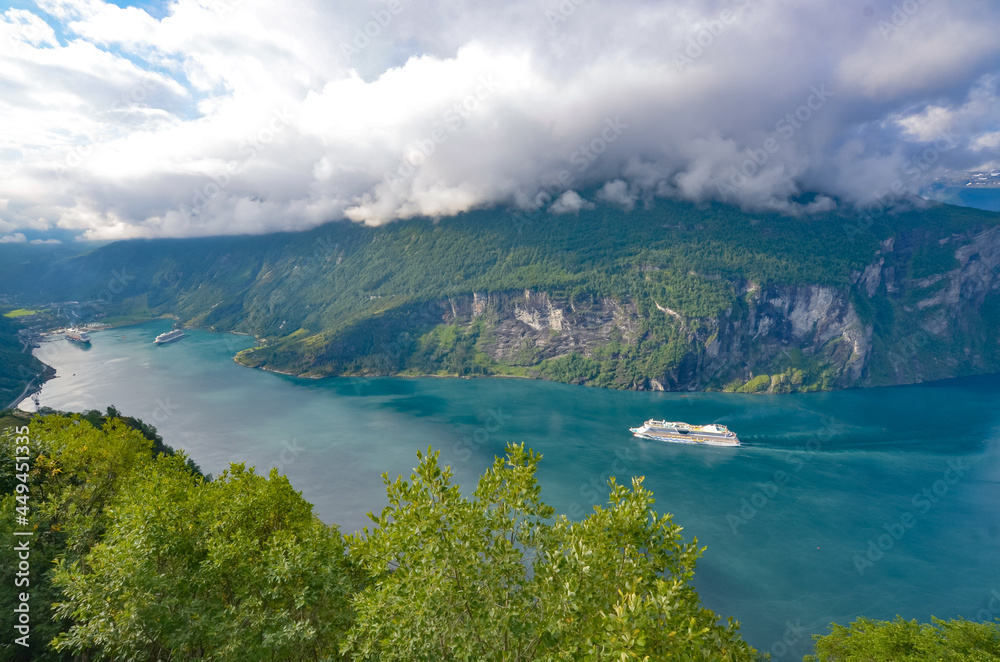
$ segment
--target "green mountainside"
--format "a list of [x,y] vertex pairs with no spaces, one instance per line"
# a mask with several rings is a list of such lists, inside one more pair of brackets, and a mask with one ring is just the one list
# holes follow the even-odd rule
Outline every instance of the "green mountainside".
[[0,314],[0,407],[4,407],[18,398],[29,384],[37,384],[39,378],[49,375],[46,366],[28,351],[17,335],[18,325],[15,320]]
[[440,220],[415,219],[376,227],[334,222],[306,232],[262,236],[116,242],[80,256],[51,261],[46,270],[10,274],[7,292],[20,298],[80,300],[82,310],[96,317],[173,315],[187,325],[253,334],[263,342],[238,357],[246,365],[313,377],[347,374],[515,375],[617,388],[650,389],[720,389],[775,392],[909,382],[1000,370],[996,323],[999,319],[1000,214],[943,205],[885,214],[876,219],[838,214],[797,218],[772,214],[747,214],[731,207],[662,201],[628,212],[604,205],[575,215],[526,217],[496,208]]

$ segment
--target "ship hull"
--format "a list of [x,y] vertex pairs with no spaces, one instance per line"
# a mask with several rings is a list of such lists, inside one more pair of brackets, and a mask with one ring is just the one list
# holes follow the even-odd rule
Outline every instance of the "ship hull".
[[645,439],[673,443],[677,443],[693,445],[703,445],[729,447],[733,447],[740,446],[740,442],[736,439],[735,441],[709,438],[690,435],[673,435],[642,432],[638,429],[632,428],[630,430],[635,437]]
[[84,344],[90,344],[91,340],[87,333],[79,331],[74,328],[67,330],[64,336],[68,341]]
[[154,341],[155,344],[164,344],[176,341],[186,336],[186,334],[179,332],[167,332],[169,333],[158,335]]

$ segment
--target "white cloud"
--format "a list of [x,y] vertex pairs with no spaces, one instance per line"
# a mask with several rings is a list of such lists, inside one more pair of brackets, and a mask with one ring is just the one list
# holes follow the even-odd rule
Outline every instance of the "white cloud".
[[923,142],[931,142],[939,136],[948,132],[952,127],[954,113],[946,108],[938,106],[929,106],[920,113],[899,119],[898,123],[905,131],[906,137]]
[[26,236],[22,233],[14,233],[12,234],[0,236],[0,244],[9,243],[26,243]]
[[976,138],[973,143],[973,147],[977,150],[996,150],[1000,149],[1000,131],[995,131],[993,132],[984,134]]
[[594,204],[585,200],[576,191],[570,190],[562,194],[548,209],[549,213],[558,214],[577,213],[582,209],[591,209],[596,208]]
[[634,206],[636,200],[634,196],[629,193],[627,182],[620,179],[607,182],[597,193],[597,199],[619,205],[627,210],[631,210]]
[[[872,0],[868,14],[829,0],[794,6],[777,0],[744,0],[584,3],[568,13],[526,0],[488,4],[449,0],[402,1],[395,13],[382,1],[338,5],[312,0],[289,5],[268,0],[170,0],[164,18],[97,0],[38,0],[36,9],[10,9],[0,17],[0,200],[0,230],[68,228],[92,238],[200,235],[302,229],[340,217],[373,224],[420,215],[446,215],[489,204],[532,205],[531,200],[552,201],[553,214],[587,203],[574,191],[598,190],[597,199],[628,207],[655,196],[724,200],[757,209],[808,211],[863,200],[903,178],[908,191],[920,188],[904,174],[942,131],[957,137],[922,174],[996,161],[1000,114],[997,96],[1000,8],[985,0],[938,0],[900,18],[892,0]],[[805,208],[789,200],[808,191],[823,195]],[[723,31],[704,31],[727,12]],[[817,103],[814,89],[831,92]]]

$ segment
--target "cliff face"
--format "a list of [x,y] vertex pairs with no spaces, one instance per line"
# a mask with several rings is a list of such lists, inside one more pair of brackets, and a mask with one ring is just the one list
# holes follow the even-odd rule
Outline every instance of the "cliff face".
[[491,327],[490,337],[482,343],[482,349],[494,360],[505,363],[516,362],[526,346],[534,348],[537,360],[552,359],[574,353],[589,355],[596,349],[604,346],[618,334],[630,342],[636,339],[639,319],[635,306],[606,299],[591,302],[586,307],[574,305],[567,300],[552,298],[547,293],[526,290],[522,292],[483,294],[474,292],[471,296],[451,299],[450,312],[442,318],[445,324],[464,324],[476,318],[486,318]]
[[[720,317],[688,319],[675,311],[657,304],[655,312],[676,329],[686,348],[683,358],[673,368],[658,374],[650,374],[621,386],[643,390],[698,390],[751,381],[760,374],[769,375],[766,383],[753,390],[783,390],[780,385],[787,380],[787,391],[802,384],[801,375],[793,385],[794,370],[784,377],[770,378],[774,362],[794,347],[811,363],[820,362],[836,374],[826,387],[855,385],[861,377],[871,350],[872,327],[861,322],[847,292],[824,286],[786,287],[774,286],[763,288],[743,283],[739,301]],[[531,366],[574,354],[599,359],[601,352],[612,340],[631,345],[643,342],[641,318],[634,303],[601,298],[582,307],[564,299],[553,298],[544,292],[527,291],[514,293],[480,294],[450,299],[442,321],[449,325],[469,326],[476,318],[485,318],[490,332],[480,348],[500,364],[525,364],[525,348],[530,348]]]
[[[940,253],[951,257],[950,268],[927,274],[906,274],[897,266],[915,247],[905,242],[883,242],[882,256],[857,277],[857,282],[877,305],[884,299],[892,305],[893,320],[880,325],[887,340],[887,349],[873,367],[871,379],[872,383],[906,383],[964,375],[981,374],[1000,370],[1000,348],[998,344],[1000,317],[1000,228],[995,227],[968,237],[957,234],[938,241]],[[878,322],[884,316],[875,311]]]
[[[883,241],[871,264],[851,274],[851,285],[763,286],[744,281],[732,282],[736,298],[727,311],[715,317],[689,318],[656,302],[649,314],[658,315],[675,331],[683,348],[680,359],[662,371],[647,371],[615,386],[644,390],[687,390],[724,389],[751,392],[772,392],[910,383],[1000,370],[997,323],[1000,313],[1000,226],[969,237],[956,235],[939,243],[939,261],[953,267],[930,275],[913,274],[914,251],[921,245],[914,238]],[[635,302],[607,298],[577,302],[532,290],[474,295],[441,301],[441,324],[467,329],[477,322],[487,329],[477,346],[496,364],[526,367],[530,375],[546,377],[545,364],[575,355],[608,365],[608,345],[614,342],[637,347],[644,342],[644,320]],[[588,384],[589,378],[567,379]]]

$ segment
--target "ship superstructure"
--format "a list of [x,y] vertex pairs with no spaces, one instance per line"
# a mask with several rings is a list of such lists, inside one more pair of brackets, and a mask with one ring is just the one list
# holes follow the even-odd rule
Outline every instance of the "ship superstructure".
[[680,422],[670,422],[662,420],[650,419],[640,427],[629,429],[635,436],[641,438],[676,443],[699,444],[717,446],[739,446],[740,442],[735,433],[729,430],[726,426],[718,424],[698,425],[692,425]]
[[75,342],[86,344],[90,343],[91,339],[89,335],[86,331],[73,327],[71,327],[66,329],[64,334],[66,339]]
[[184,332],[179,329],[174,329],[174,330],[158,335],[154,342],[157,344],[162,344],[175,341],[185,336]]

